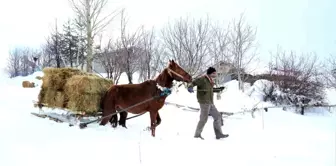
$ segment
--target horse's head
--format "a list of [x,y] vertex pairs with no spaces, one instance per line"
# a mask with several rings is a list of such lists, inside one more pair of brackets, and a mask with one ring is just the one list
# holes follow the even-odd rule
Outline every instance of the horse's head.
[[169,60],[168,67],[167,67],[169,75],[175,80],[177,81],[181,81],[189,83],[192,81],[192,77],[181,67],[173,60]]

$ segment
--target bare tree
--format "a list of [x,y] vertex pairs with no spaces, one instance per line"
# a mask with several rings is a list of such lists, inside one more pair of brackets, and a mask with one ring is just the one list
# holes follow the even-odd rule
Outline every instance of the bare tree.
[[[213,64],[216,64],[215,68],[220,69],[220,64],[223,62],[228,62],[230,61],[229,46],[230,42],[229,33],[229,26],[227,27],[222,26],[224,25],[219,25],[217,24],[212,27],[212,31],[211,36],[212,36],[210,40],[210,53],[213,58]],[[219,83],[222,83],[225,76],[225,75],[221,74],[223,73],[217,72],[216,82],[217,86]]]
[[231,60],[234,64],[238,79],[239,83],[239,89],[243,91],[244,91],[243,83],[246,78],[245,71],[248,66],[252,62],[256,60],[256,47],[255,43],[256,39],[256,35],[257,31],[251,25],[247,24],[245,20],[244,13],[242,13],[237,21],[234,19],[232,24],[233,26],[231,31],[230,32],[231,48],[230,46],[232,57],[234,59]]
[[39,51],[28,47],[23,47],[25,48],[16,48],[10,52],[6,69],[7,72],[11,78],[18,76],[26,76],[35,72],[36,64],[34,60],[34,58],[38,58],[40,55]]
[[120,28],[121,32],[120,39],[121,47],[121,51],[124,69],[128,78],[129,84],[133,84],[133,75],[136,71],[138,68],[139,63],[136,61],[140,59],[137,55],[142,55],[138,52],[140,51],[139,44],[144,33],[143,31],[143,27],[142,26],[138,28],[135,32],[131,33],[127,32],[126,28],[127,26],[128,20],[125,15],[125,11],[124,8],[121,12],[121,19]]
[[[47,56],[52,59],[48,59],[47,61],[51,60],[54,62],[48,63],[49,65],[56,64],[55,67],[60,68],[60,67],[64,67],[64,63],[65,64],[62,59],[61,51],[62,49],[61,35],[56,29],[56,32],[52,33],[46,40],[46,45],[45,43],[44,50],[45,56]],[[62,64],[63,61],[63,66]]]
[[114,11],[104,17],[101,17],[103,10],[106,5],[108,1],[109,0],[69,0],[73,9],[73,11],[77,14],[78,18],[85,18],[83,19],[78,19],[77,22],[82,25],[86,27],[87,53],[87,58],[86,56],[87,64],[87,70],[88,72],[92,72],[92,65],[94,57],[93,56],[93,47],[94,37],[95,37],[97,33],[101,32],[117,15],[117,10]]
[[40,55],[41,54],[38,59],[38,63],[41,68],[48,67],[56,66],[55,57],[53,53],[50,49],[50,45],[47,43],[46,43],[41,46],[41,51]]
[[[51,56],[54,62],[50,64],[54,64],[55,62],[57,68],[64,67],[65,62],[63,61],[62,56],[61,51],[63,46],[62,35],[59,31],[58,29],[57,22],[57,18],[55,21],[55,29],[52,30],[50,36],[49,35],[46,39],[46,44],[43,46],[44,52],[46,55]],[[62,63],[62,61],[63,62],[63,66]]]
[[140,46],[141,51],[139,51],[140,56],[139,54],[140,61],[142,65],[139,66],[139,73],[140,71],[139,81],[144,81],[150,79],[152,79],[158,72],[162,70],[163,64],[162,66],[163,50],[160,43],[156,37],[155,34],[154,28],[153,28],[149,31],[145,32],[140,42],[139,48]]
[[79,67],[80,65],[81,70],[84,70],[84,66],[86,57],[87,49],[87,41],[85,35],[85,29],[86,29],[85,25],[81,24],[82,20],[81,22],[82,18],[81,17],[77,15],[77,18],[74,20],[77,21],[77,24],[75,24],[76,30],[76,35],[78,36],[78,40],[77,47],[78,45],[76,60],[76,67]]
[[173,58],[189,73],[193,76],[200,72],[203,65],[207,60],[206,58],[210,59],[209,54],[210,32],[210,25],[209,16],[205,19],[201,19],[197,20],[186,17],[187,18],[181,18],[177,20],[172,24],[169,21],[167,25],[162,31],[162,37],[169,56]]
[[9,53],[8,62],[7,64],[6,71],[9,75],[10,78],[12,78],[20,75],[21,71],[20,72],[21,61],[22,55],[21,57],[20,50],[17,48],[14,49],[14,50]]
[[114,82],[114,84],[118,84],[118,82],[120,78],[122,70],[122,63],[120,59],[120,54],[118,54],[119,49],[120,47],[120,43],[113,43],[113,39],[109,39],[109,41],[106,47],[100,50],[97,57],[98,61],[104,68],[107,74],[107,77],[113,80]]
[[319,77],[320,72],[319,70],[321,67],[319,62],[318,62],[316,54],[310,53],[303,54],[299,56],[293,51],[288,52],[282,51],[279,47],[276,53],[271,55],[273,59],[270,64],[271,65],[272,73],[270,78],[278,85],[281,91],[292,94],[304,96],[309,98],[313,98],[319,100],[323,99],[323,85],[321,80]]
[[334,55],[330,55],[327,59],[327,60],[324,67],[324,76],[323,74],[325,81],[326,85],[329,87],[336,88],[336,57]]

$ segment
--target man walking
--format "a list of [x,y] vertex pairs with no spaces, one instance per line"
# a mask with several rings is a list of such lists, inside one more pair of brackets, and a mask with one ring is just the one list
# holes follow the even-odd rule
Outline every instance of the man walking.
[[197,85],[197,99],[200,105],[200,119],[197,126],[194,137],[204,139],[201,135],[201,134],[206,123],[208,119],[209,113],[213,118],[214,119],[213,126],[215,134],[217,139],[225,138],[229,136],[228,134],[224,134],[222,133],[221,124],[221,116],[214,104],[213,99],[213,95],[214,91],[216,93],[221,91],[225,88],[213,88],[214,85],[213,78],[216,77],[216,69],[210,66],[207,70],[207,74],[196,79],[192,81],[192,82],[188,87],[188,91],[193,94],[193,87]]

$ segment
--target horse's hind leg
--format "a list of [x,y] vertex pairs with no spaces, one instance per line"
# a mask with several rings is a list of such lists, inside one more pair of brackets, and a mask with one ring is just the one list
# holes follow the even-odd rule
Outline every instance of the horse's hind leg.
[[120,112],[120,116],[119,125],[121,125],[123,127],[127,128],[126,125],[126,121],[128,112]]
[[112,127],[116,128],[114,127],[117,127],[118,118],[117,114],[113,115],[112,115],[109,121],[110,121],[110,122],[112,126]]

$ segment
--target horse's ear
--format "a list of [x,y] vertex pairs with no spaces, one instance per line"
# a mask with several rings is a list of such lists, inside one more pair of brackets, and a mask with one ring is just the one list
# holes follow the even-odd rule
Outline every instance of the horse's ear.
[[171,62],[174,63],[176,62],[172,59]]

